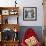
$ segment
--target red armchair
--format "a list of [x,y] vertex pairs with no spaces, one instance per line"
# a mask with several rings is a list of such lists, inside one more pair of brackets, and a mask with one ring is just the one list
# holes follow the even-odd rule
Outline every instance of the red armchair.
[[[41,46],[40,42],[38,41],[36,33],[33,31],[34,30],[30,28],[28,29],[27,30],[25,33],[23,38],[22,39],[21,46]],[[36,44],[33,45],[34,42]],[[30,45],[28,45],[29,42]],[[32,41],[33,40],[35,41]],[[30,42],[31,41],[33,42]],[[31,44],[31,43],[32,43],[33,44]]]

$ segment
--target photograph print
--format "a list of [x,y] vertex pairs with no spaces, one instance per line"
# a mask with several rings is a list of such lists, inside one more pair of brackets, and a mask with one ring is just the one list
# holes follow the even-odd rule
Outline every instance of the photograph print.
[[24,7],[23,10],[23,20],[28,21],[33,21],[37,20],[37,8],[35,7]]

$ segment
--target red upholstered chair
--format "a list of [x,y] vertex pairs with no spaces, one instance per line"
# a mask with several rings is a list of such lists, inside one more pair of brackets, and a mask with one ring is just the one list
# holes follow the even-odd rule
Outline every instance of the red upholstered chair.
[[[27,44],[27,43],[25,42],[27,38],[29,40],[31,37],[31,40],[33,35],[34,39],[35,37],[37,42],[34,46],[42,46],[41,45],[39,41],[38,41],[36,33],[32,30],[34,29],[28,28],[25,33],[23,38],[22,39],[21,46],[28,46]],[[34,45],[28,45],[31,46],[32,46]],[[30,42],[30,44],[31,44],[31,43]]]

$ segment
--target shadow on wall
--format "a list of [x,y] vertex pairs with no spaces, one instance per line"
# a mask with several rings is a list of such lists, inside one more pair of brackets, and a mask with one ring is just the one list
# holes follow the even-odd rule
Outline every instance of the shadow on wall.
[[22,39],[25,32],[28,28],[31,28],[35,31],[40,42],[43,43],[43,36],[41,35],[43,35],[42,31],[43,33],[42,26],[21,26],[20,28],[19,35],[20,43]]

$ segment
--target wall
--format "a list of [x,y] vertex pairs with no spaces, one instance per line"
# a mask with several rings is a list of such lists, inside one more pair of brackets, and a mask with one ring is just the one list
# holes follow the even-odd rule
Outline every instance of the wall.
[[[17,1],[18,5],[16,6],[19,6],[19,16],[20,14],[19,18],[19,22],[20,26],[43,26],[44,22],[43,24],[43,17],[44,19],[43,13],[43,9],[42,2],[44,1],[40,0],[35,0],[37,1],[33,0],[34,1],[30,0],[23,0],[25,1],[21,0],[20,1],[18,0]],[[37,7],[37,21],[24,21],[23,18],[23,7]],[[14,1],[16,0],[8,0],[10,1],[6,0],[0,0],[0,6],[4,7],[5,5],[5,7],[9,6],[7,7],[11,6],[15,6],[15,5]]]
[[[24,0],[24,1],[21,0],[22,3],[21,3],[22,7],[20,8],[21,11],[20,11],[20,15],[21,17],[19,18],[19,20],[22,20],[19,23],[22,23],[20,24],[21,26],[43,26],[43,6],[42,6],[42,0],[36,0],[37,1],[33,0],[32,2],[31,0]],[[23,8],[22,7],[37,7],[37,21],[23,21],[23,17],[22,16],[23,15]],[[21,9],[22,9],[22,10]],[[26,24],[25,24],[26,23]]]

